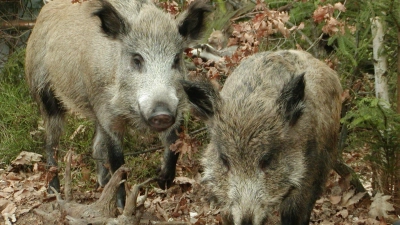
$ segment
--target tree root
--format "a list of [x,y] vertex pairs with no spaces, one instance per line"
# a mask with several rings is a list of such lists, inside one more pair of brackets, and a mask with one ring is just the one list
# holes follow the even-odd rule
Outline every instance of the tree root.
[[95,203],[88,205],[84,205],[73,202],[69,202],[62,199],[59,193],[56,193],[57,200],[60,206],[62,214],[65,218],[65,223],[72,225],[91,224],[95,225],[106,224],[110,225],[113,224],[130,224],[139,225],[144,209],[144,203],[147,197],[147,189],[145,195],[138,198],[140,189],[149,183],[154,181],[154,179],[150,179],[140,184],[134,185],[133,190],[128,196],[126,205],[121,215],[117,216],[118,213],[116,203],[116,193],[120,184],[125,180],[121,181],[123,175],[129,171],[128,167],[122,166],[112,175],[110,180],[105,187],[99,199]]
[[[99,199],[95,202],[89,205],[80,204],[69,200],[71,193],[70,194],[71,178],[70,169],[67,169],[65,174],[66,178],[65,191],[66,200],[62,199],[61,194],[51,187],[55,194],[61,211],[61,218],[65,224],[74,225],[88,225],[86,224],[101,225],[128,224],[139,225],[144,211],[144,203],[147,197],[147,188],[144,196],[139,196],[140,190],[142,188],[151,182],[155,181],[155,179],[150,179],[140,184],[134,185],[132,192],[129,193],[127,199],[126,204],[121,215],[118,215],[118,212],[116,202],[116,196],[118,188],[122,182],[126,182],[121,178],[130,170],[124,165],[115,171],[111,178],[105,187]],[[67,157],[67,165],[71,163],[70,160],[71,157]],[[45,218],[47,217],[44,213],[36,212]]]

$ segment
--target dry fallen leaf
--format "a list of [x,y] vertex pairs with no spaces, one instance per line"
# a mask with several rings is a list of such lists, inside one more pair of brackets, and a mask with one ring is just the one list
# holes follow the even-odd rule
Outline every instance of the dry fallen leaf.
[[362,192],[358,193],[349,199],[347,203],[344,205],[347,207],[356,203],[362,198],[365,196],[366,192]]
[[342,197],[340,196],[330,196],[329,199],[330,202],[335,205],[339,203],[341,201]]
[[363,192],[362,192],[355,194],[355,190],[353,189],[351,189],[343,194],[343,199],[342,197],[341,205],[347,207],[356,203],[367,193]]
[[15,212],[17,208],[15,204],[15,203],[12,202],[8,200],[0,200],[0,204],[1,214],[3,217],[6,225],[11,224],[16,221]]
[[341,3],[339,2],[334,4],[334,8],[342,12],[345,12],[346,11],[346,7]]
[[383,193],[378,193],[375,195],[376,196],[371,198],[372,200],[371,207],[370,205],[369,215],[374,218],[378,217],[381,218],[387,218],[388,216],[387,212],[389,211],[393,211],[394,209],[393,204],[389,203],[388,200],[392,197],[390,196],[381,194]]
[[187,184],[187,183],[192,185],[196,183],[197,182],[193,179],[186,177],[177,177],[174,179],[174,183],[179,184]]
[[11,164],[12,164],[12,166],[28,165],[32,165],[34,162],[38,162],[41,161],[42,155],[36,153],[24,151],[22,151]]
[[347,218],[347,217],[349,213],[347,209],[344,209],[340,211],[335,215],[337,216],[341,216],[343,218]]

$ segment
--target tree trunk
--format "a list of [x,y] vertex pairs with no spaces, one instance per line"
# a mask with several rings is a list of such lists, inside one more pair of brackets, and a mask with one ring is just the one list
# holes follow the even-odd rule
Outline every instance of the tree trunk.
[[[397,215],[400,215],[400,153],[398,150],[395,154],[396,158],[396,165],[397,173],[395,173],[395,179],[394,191],[395,195],[394,198],[394,202],[395,210]],[[400,114],[400,26],[398,26],[397,29],[397,46],[398,44],[397,53],[397,113]]]
[[[377,99],[383,100],[378,103],[384,108],[390,108],[389,99],[388,89],[387,74],[387,57],[384,50],[384,35],[383,22],[380,17],[371,18],[371,28],[373,39],[373,55],[375,78],[375,94]],[[386,181],[389,174],[387,174],[377,166],[375,162],[372,162],[371,167],[373,172],[372,183],[373,188],[382,190],[385,194],[389,189],[390,191],[389,185]],[[372,153],[372,157],[381,162],[379,151],[375,151]]]
[[389,107],[388,103],[389,103],[388,87],[387,76],[387,57],[384,51],[384,33],[383,26],[381,18],[377,17],[371,19],[372,24],[371,27],[373,39],[373,55],[375,75],[375,89],[376,97],[387,102],[382,106]]

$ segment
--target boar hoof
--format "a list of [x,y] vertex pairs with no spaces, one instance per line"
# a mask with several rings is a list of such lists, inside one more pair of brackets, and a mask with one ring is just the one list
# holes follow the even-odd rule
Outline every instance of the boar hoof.
[[58,192],[60,192],[60,182],[58,176],[54,176],[52,180],[49,182],[49,186],[47,192],[50,194],[55,194],[55,192],[50,188],[52,187]]
[[158,177],[157,182],[158,184],[161,189],[165,190],[171,187],[173,182],[173,179],[170,180],[159,178]]
[[160,173],[160,174],[157,179],[157,182],[160,188],[164,190],[165,190],[171,187],[174,179],[174,176],[171,177],[170,175],[166,175],[166,173]]

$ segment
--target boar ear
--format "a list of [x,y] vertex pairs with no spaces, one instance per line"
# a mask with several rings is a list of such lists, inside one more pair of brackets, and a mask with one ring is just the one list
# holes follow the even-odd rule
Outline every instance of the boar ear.
[[213,117],[214,114],[215,104],[218,94],[217,92],[209,82],[192,82],[184,80],[181,80],[181,83],[188,97],[188,99],[195,111],[195,115],[199,117],[204,120],[207,120]]
[[100,18],[102,31],[108,36],[114,39],[115,39],[120,36],[118,35],[126,34],[129,27],[126,23],[124,19],[121,15],[115,8],[112,4],[107,1],[104,0],[100,0],[101,7],[96,11],[92,15],[97,16]]
[[285,84],[277,101],[283,114],[284,118],[289,124],[291,126],[295,125],[297,121],[301,116],[303,112],[304,107],[305,107],[304,103],[305,87],[304,73],[295,77],[286,84]]
[[191,40],[195,40],[200,38],[202,32],[205,26],[205,19],[206,13],[211,11],[211,7],[207,4],[205,0],[195,0],[189,7],[188,9],[181,14],[178,18],[178,29],[180,34],[184,37]]

